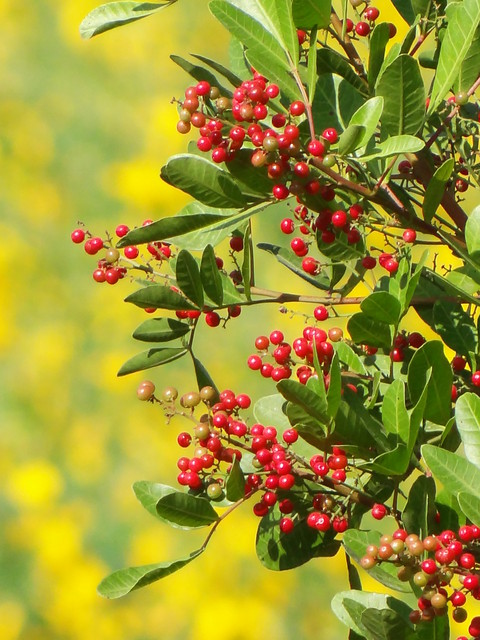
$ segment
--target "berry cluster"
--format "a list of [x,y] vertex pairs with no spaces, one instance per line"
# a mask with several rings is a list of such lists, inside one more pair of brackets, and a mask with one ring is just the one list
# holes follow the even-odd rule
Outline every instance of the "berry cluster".
[[[268,337],[264,335],[258,336],[255,341],[255,346],[258,352],[249,357],[247,363],[250,370],[259,371],[263,377],[270,378],[276,382],[291,377],[293,369],[299,365],[295,372],[299,381],[304,385],[314,373],[314,349],[318,357],[319,362],[324,368],[326,375],[328,372],[328,367],[334,354],[333,343],[343,339],[343,330],[339,327],[331,327],[328,331],[314,326],[306,326],[303,330],[302,335],[293,340],[291,344],[285,341],[284,334],[278,330],[272,331]],[[328,309],[322,305],[318,305],[314,310],[314,319],[322,321],[329,317]],[[324,384],[328,385],[328,377],[326,376]],[[294,360],[295,355],[298,360]]]
[[[436,616],[446,615],[451,606],[453,619],[457,622],[464,622],[468,616],[464,606],[469,595],[480,601],[480,527],[473,525],[463,525],[456,532],[447,529],[436,535],[430,535],[422,539],[416,534],[410,534],[404,529],[398,529],[391,535],[382,535],[378,545],[369,545],[360,561],[361,566],[368,570],[383,562],[394,563],[398,568],[398,578],[403,581],[412,581],[415,586],[422,590],[415,609],[409,616],[414,625],[424,621],[430,621]],[[480,638],[480,618],[473,618],[468,631],[475,639]]]
[[[177,437],[177,443],[183,449],[194,447],[192,456],[182,455],[178,460],[178,483],[201,495],[217,501],[225,498],[226,482],[234,460],[241,460],[245,453],[251,460],[252,472],[244,472],[244,494],[247,498],[261,491],[261,497],[253,506],[253,513],[262,518],[277,504],[280,515],[278,526],[283,533],[289,533],[294,529],[296,520],[305,520],[308,527],[324,533],[330,529],[336,533],[343,533],[348,527],[348,512],[352,491],[343,487],[350,467],[345,451],[334,445],[329,455],[315,454],[309,461],[296,454],[293,446],[300,436],[295,428],[286,428],[280,436],[275,427],[255,423],[251,425],[239,415],[251,405],[251,397],[228,390],[217,393],[211,386],[179,396],[177,389],[168,386],[156,397],[154,383],[148,380],[141,383],[136,392],[140,400],[161,404],[168,419],[180,414],[194,423],[192,431],[181,431]],[[198,418],[193,414],[200,404],[205,411]]]

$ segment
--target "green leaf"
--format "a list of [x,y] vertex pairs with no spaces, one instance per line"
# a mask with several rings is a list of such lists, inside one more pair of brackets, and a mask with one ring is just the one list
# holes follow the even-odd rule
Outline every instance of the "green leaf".
[[305,280],[317,288],[324,290],[328,290],[330,287],[330,279],[327,274],[323,271],[317,276],[312,276],[308,274],[301,267],[302,259],[292,255],[292,252],[284,247],[282,247],[268,243],[257,243],[257,248],[261,250],[266,251],[274,255],[277,260],[301,278]]
[[146,481],[138,481],[133,484],[133,489],[136,497],[145,509],[152,515],[157,518],[159,518],[159,514],[157,513],[156,506],[158,500],[164,496],[177,491],[175,488],[158,483]]
[[363,239],[355,244],[348,244],[347,234],[340,232],[332,243],[327,243],[322,240],[322,233],[318,230],[316,234],[316,238],[317,246],[321,253],[332,261],[335,262],[344,262],[350,260],[357,260],[365,256],[366,251]]
[[231,70],[243,80],[251,79],[251,69],[247,62],[243,44],[236,38],[232,36],[230,39],[229,52],[229,58]]
[[181,357],[187,353],[187,349],[179,347],[181,348],[152,348],[146,351],[140,353],[131,358],[122,365],[117,374],[119,377],[158,366],[171,362]]
[[368,76],[368,82],[371,91],[374,88],[377,78],[385,57],[385,49],[390,38],[389,27],[388,23],[384,22],[375,26],[370,37]]
[[392,0],[392,4],[394,5],[398,12],[405,21],[410,25],[415,21],[416,15],[412,7],[411,0]]
[[277,388],[284,398],[289,401],[298,405],[311,416],[323,425],[328,424],[329,420],[328,407],[325,395],[319,395],[309,387],[293,380],[286,379],[277,383]]
[[424,414],[424,418],[438,424],[445,424],[451,416],[451,390],[453,378],[451,366],[443,351],[443,343],[439,341],[426,341],[414,354],[409,364],[407,377],[410,399],[414,404],[419,400],[427,382],[428,369],[432,368],[432,374],[428,383],[427,399]]
[[434,329],[441,337],[446,345],[457,353],[468,357],[469,353],[476,351],[477,343],[477,333],[474,321],[470,315],[465,311],[460,303],[437,300],[433,307]]
[[165,0],[157,3],[127,1],[111,2],[102,5],[92,10],[82,21],[80,25],[80,34],[83,39],[88,39],[107,31],[115,28],[135,21],[148,16],[176,2],[176,0]]
[[125,298],[125,302],[132,303],[142,308],[159,308],[173,310],[194,310],[199,308],[189,302],[184,296],[164,285],[158,284],[144,287],[134,292]]
[[216,262],[214,249],[211,245],[207,245],[204,250],[202,255],[200,269],[200,276],[204,290],[207,295],[216,305],[221,306],[223,301],[223,289],[221,276]]
[[429,625],[417,625],[414,636],[415,640],[450,640],[449,616],[435,616]]
[[193,360],[195,374],[197,382],[197,386],[199,390],[206,386],[210,386],[214,388],[216,392],[216,396],[211,400],[214,402],[218,401],[218,390],[212,378],[205,367],[201,361],[194,356],[192,352],[190,352]]
[[360,305],[360,309],[364,314],[373,319],[381,319],[381,321],[386,323],[396,325],[400,319],[401,311],[400,302],[394,296],[387,292],[383,291],[376,291],[366,297]]
[[146,586],[171,574],[182,568],[201,554],[204,550],[203,547],[191,553],[188,557],[171,562],[165,562],[118,570],[111,574],[101,581],[97,589],[98,592],[101,596],[112,599],[121,597],[136,589]]
[[406,617],[403,617],[393,610],[385,609],[380,610],[370,608],[365,610],[361,616],[361,623],[367,629],[368,637],[372,640],[410,640],[415,636],[413,630],[406,627]]
[[430,223],[440,204],[445,193],[445,187],[452,174],[454,167],[454,158],[449,158],[438,167],[434,173],[427,186],[422,208],[424,219]]
[[420,475],[415,481],[409,491],[407,501],[403,511],[402,518],[405,528],[410,532],[415,533],[423,538],[430,534],[434,526],[436,513],[435,500],[435,485],[433,478]]
[[275,425],[278,430],[285,430],[290,428],[290,424],[286,416],[283,411],[283,407],[286,402],[281,394],[272,394],[274,395],[265,396],[261,398],[255,403],[253,412],[256,422],[266,425]]
[[[234,211],[234,215],[223,216],[218,220],[213,222],[209,226],[203,225],[203,228],[178,237],[174,236],[169,238],[169,241],[180,248],[203,251],[206,245],[210,244],[214,247],[227,237],[234,231],[242,227],[253,215],[268,211],[270,216],[274,216],[280,212],[284,213],[286,201],[268,202],[261,202],[239,212]],[[195,202],[182,209],[182,212],[189,212],[191,217],[196,217],[197,213],[206,208],[199,203]]]
[[192,56],[203,62],[209,66],[215,71],[225,77],[234,87],[238,87],[241,83],[242,79],[234,73],[228,68],[216,61],[202,55],[198,54],[192,54]]
[[460,455],[452,452],[441,449],[437,446],[425,444],[421,449],[422,457],[436,479],[441,482],[445,490],[454,495],[464,492],[478,497],[480,483],[480,469]]
[[368,459],[377,452],[382,452],[389,451],[391,447],[383,430],[382,424],[374,417],[373,413],[366,409],[358,395],[345,387],[342,400],[336,414],[334,436],[345,445],[343,446],[352,445],[361,449],[361,453]]
[[[169,183],[190,195],[204,204],[213,207],[241,207],[245,205],[246,201],[237,184],[228,172],[206,158],[191,154],[180,154],[171,156],[164,168],[168,177]],[[212,0],[215,2],[224,0]]]
[[406,134],[416,135],[422,125],[425,114],[425,94],[424,85],[417,60],[407,54],[401,54],[386,68],[377,84],[375,94],[384,97],[384,107],[382,117],[382,131],[386,131],[391,136]]
[[237,211],[233,209],[224,210],[212,209],[208,212],[208,208],[195,201],[186,206],[178,215],[161,219],[149,225],[137,228],[132,230],[117,243],[117,247],[122,247],[180,237],[222,221],[231,216]]
[[411,153],[415,153],[421,150],[425,145],[424,141],[419,138],[409,135],[394,135],[389,137],[383,142],[379,144],[367,155],[359,158],[360,162],[368,162],[374,159],[391,157],[397,155]]
[[252,153],[251,149],[240,149],[235,154],[234,159],[225,164],[225,168],[239,184],[240,187],[244,193],[252,193],[256,199],[259,195],[266,196],[270,196],[272,191],[272,181],[268,176],[267,166],[259,167],[254,167],[251,162]]
[[382,420],[386,431],[394,435],[405,444],[407,444],[410,425],[410,421],[405,402],[405,383],[399,379],[395,379],[388,387],[384,395],[382,406]]
[[200,272],[196,259],[187,251],[182,249],[177,256],[176,265],[176,277],[177,285],[181,290],[197,307],[202,308],[204,301],[202,282],[200,276]]
[[362,360],[346,342],[340,341],[334,344],[334,348],[342,364],[346,365],[347,370],[350,370],[356,373],[367,374],[367,371],[364,365]]
[[457,427],[463,444],[465,456],[469,461],[480,468],[480,397],[473,393],[465,393],[460,396],[455,405],[455,415]]
[[291,426],[295,427],[303,440],[314,447],[323,449],[326,441],[326,428],[319,420],[313,417],[301,406],[292,402],[287,402],[285,411]]
[[227,499],[232,502],[235,502],[244,497],[245,491],[245,480],[243,472],[237,459],[235,457],[234,461],[226,478],[225,485],[225,490]]
[[461,510],[470,521],[474,524],[480,523],[480,498],[478,488],[475,494],[469,493],[460,492],[458,495],[458,499],[459,505]]
[[330,21],[331,5],[331,0],[293,0],[293,19],[296,26],[305,29],[311,29],[315,27],[320,28],[324,28],[328,27]]
[[[317,50],[317,38],[318,30],[316,26],[312,28],[310,35],[310,40],[307,63],[308,89],[308,100],[311,105],[313,103],[317,84],[317,58],[316,54]],[[303,6],[303,0],[302,1]]]
[[154,318],[144,321],[133,333],[133,337],[138,340],[149,342],[167,342],[182,337],[191,331],[190,325],[171,318]]
[[[282,23],[282,29],[285,33],[273,35],[269,28],[273,28],[270,19],[265,26],[246,12],[224,0],[212,0],[209,5],[210,11],[214,16],[230,33],[247,47],[247,57],[259,72],[263,73],[272,81],[283,78],[282,89],[285,88],[284,94],[290,96],[299,96],[299,89],[288,74],[290,66],[286,52],[288,48],[279,38],[284,39],[288,25]],[[281,12],[282,6],[286,7],[288,3],[275,0],[271,0],[265,3],[269,5],[271,10],[276,4]],[[264,13],[262,4],[252,5],[263,17]],[[294,24],[290,20],[290,25]]]
[[170,55],[170,59],[198,82],[203,81],[209,82],[211,86],[215,86],[219,88],[221,95],[228,97],[232,97],[232,91],[221,84],[217,77],[207,69],[202,66],[194,64],[179,55]]
[[366,344],[370,346],[389,348],[392,343],[392,335],[390,325],[380,320],[377,320],[368,316],[362,311],[351,316],[347,324],[347,329],[353,341],[357,344]]
[[[362,612],[367,610],[388,611],[393,609],[404,615],[404,624],[407,628],[411,628],[411,623],[407,620],[410,609],[406,604],[386,594],[374,593],[354,589],[336,593],[331,602],[332,609],[338,619],[363,639],[367,633],[368,638],[368,631],[364,626],[362,619]],[[397,640],[404,636],[400,635]]]
[[348,62],[338,53],[332,49],[326,48],[321,48],[317,53],[317,64],[318,74],[335,74],[343,78],[360,93],[367,98],[370,97],[367,83],[358,76]]
[[478,76],[478,71],[480,67],[480,29],[478,26],[469,49],[461,65],[459,74],[454,84],[454,88],[455,94],[462,92],[466,92],[475,82]]
[[294,520],[294,530],[289,533],[284,533],[280,530],[279,523],[281,516],[277,504],[268,514],[261,519],[257,532],[256,543],[257,556],[262,564],[270,570],[279,571],[287,570],[300,566],[315,557],[330,557],[335,555],[341,545],[338,541],[333,540],[330,532],[320,533],[307,525],[305,517],[299,517]]
[[156,507],[158,515],[172,526],[183,529],[188,529],[201,527],[210,525],[218,520],[218,515],[207,499],[178,491],[174,493],[170,493],[162,497],[157,503]]
[[[377,545],[382,534],[374,530],[362,531],[355,529],[349,529],[344,533],[343,540],[343,545],[348,555],[358,563],[365,554],[366,547],[371,544]],[[368,575],[387,587],[402,592],[410,592],[410,585],[399,580],[397,576],[397,569],[392,563],[383,563],[374,567],[368,571]]]
[[382,96],[378,96],[368,100],[355,112],[350,120],[350,125],[355,124],[363,126],[365,130],[362,138],[359,143],[359,147],[366,146],[378,127],[383,110],[384,101]]
[[356,149],[362,145],[361,141],[363,140],[365,132],[365,127],[357,124],[350,124],[340,136],[338,143],[338,154],[342,156],[350,154]]
[[480,258],[480,205],[473,209],[468,218],[465,229],[465,239],[467,246],[468,253],[473,257]]
[[469,51],[480,22],[480,0],[464,0],[449,21],[443,38],[436,72],[433,84],[427,115],[434,113],[447,93],[451,89],[460,73],[461,66]]
[[329,383],[327,393],[327,397],[328,413],[331,418],[335,418],[337,412],[341,401],[342,391],[342,383],[338,352],[335,353],[330,365],[329,374]]
[[243,244],[244,248],[243,253],[243,260],[241,268],[241,272],[243,281],[243,291],[246,298],[250,301],[251,297],[250,290],[251,286],[253,258],[253,248],[251,240],[251,226],[247,224],[243,239]]

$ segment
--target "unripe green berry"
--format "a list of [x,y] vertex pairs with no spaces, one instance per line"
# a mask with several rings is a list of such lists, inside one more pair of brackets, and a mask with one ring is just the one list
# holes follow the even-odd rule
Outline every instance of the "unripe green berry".
[[114,263],[118,260],[120,255],[118,250],[115,248],[111,248],[106,251],[105,258],[106,262],[110,264]]
[[200,395],[197,391],[193,391],[183,395],[180,400],[180,404],[185,408],[192,408],[198,405],[201,400]]
[[469,97],[467,93],[468,92],[459,92],[459,93],[455,95],[455,100],[456,104],[461,105],[465,105],[469,101]]
[[217,483],[212,483],[208,485],[207,490],[207,495],[210,499],[215,500],[221,498],[223,493],[222,487]]
[[210,432],[210,428],[208,424],[202,423],[203,424],[198,424],[194,429],[194,435],[200,440],[204,440],[209,436]]
[[201,400],[207,403],[211,400],[216,396],[216,392],[214,388],[211,386],[206,386],[201,388],[199,393],[200,393]]
[[137,396],[139,400],[146,401],[150,400],[153,396],[155,391],[155,384],[151,381],[148,380],[143,382],[138,386],[137,391]]
[[164,388],[161,395],[161,399],[165,402],[173,402],[177,399],[178,395],[178,391],[176,388],[172,387],[167,387],[165,388]]

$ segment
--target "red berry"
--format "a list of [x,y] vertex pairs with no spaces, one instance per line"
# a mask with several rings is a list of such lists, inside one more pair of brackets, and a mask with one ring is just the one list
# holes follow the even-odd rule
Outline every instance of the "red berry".
[[210,92],[211,86],[209,82],[205,81],[201,81],[196,85],[195,89],[196,91],[196,95],[202,96],[206,95]]
[[356,24],[355,29],[356,34],[360,36],[365,37],[369,34],[371,29],[369,24],[367,22],[361,21]]
[[126,258],[130,259],[134,259],[139,255],[139,251],[137,247],[132,245],[133,246],[128,246],[124,248],[124,254]]
[[376,264],[376,259],[372,256],[365,256],[362,260],[362,266],[366,269],[371,269],[375,268]]
[[297,36],[299,44],[300,45],[301,45],[305,42],[307,38],[307,34],[304,30],[298,29],[297,30]]
[[394,362],[401,362],[403,361],[405,356],[402,348],[398,347],[394,347],[390,352],[390,359]]
[[379,11],[376,7],[370,6],[368,6],[363,13],[364,17],[373,22],[374,21],[379,17]]
[[[392,23],[388,23],[389,29],[389,37],[390,39],[396,36],[397,30],[396,26]],[[428,108],[428,105],[427,106]]]
[[412,171],[412,166],[410,162],[406,160],[404,160],[399,163],[398,168],[399,172],[403,174],[408,174]]
[[305,162],[297,162],[294,167],[294,173],[298,176],[302,178],[306,178],[309,174],[310,169],[309,168],[308,164]]
[[222,163],[223,161],[224,163],[227,158],[227,150],[223,147],[218,147],[213,150],[211,155],[213,162],[218,163]]
[[298,433],[296,429],[292,428],[285,430],[283,434],[283,439],[287,444],[291,444],[297,441],[298,439]]
[[285,234],[289,234],[293,233],[295,226],[294,220],[290,218],[287,218],[283,219],[280,225],[281,231]]
[[460,179],[457,179],[455,183],[455,187],[458,192],[465,192],[468,188],[468,182],[464,180],[459,178]]
[[113,284],[117,283],[120,278],[120,274],[118,269],[114,268],[110,268],[105,271],[105,281],[108,283],[113,285]]
[[412,332],[408,337],[408,343],[411,347],[416,349],[420,347],[425,343],[425,339],[420,333],[416,332]]
[[338,210],[338,211],[333,212],[331,221],[333,226],[337,228],[344,228],[348,221],[348,218],[346,212],[342,210]]
[[83,242],[85,238],[85,231],[81,228],[74,230],[71,234],[71,238],[74,243],[78,244]]
[[291,242],[290,245],[292,249],[297,256],[301,257],[305,256],[308,252],[308,247],[305,243],[303,239],[298,237],[294,237]]
[[305,257],[302,261],[302,269],[307,273],[311,275],[316,275],[318,271],[318,263],[316,259],[312,257]]
[[456,355],[452,360],[452,368],[455,372],[459,372],[464,370],[466,365],[466,359],[460,355]]
[[185,448],[189,446],[192,440],[192,437],[190,433],[186,432],[181,432],[177,437],[177,441],[179,445],[183,448]]
[[349,208],[350,217],[354,220],[358,219],[363,212],[363,208],[360,204],[356,203]]
[[218,313],[213,311],[205,313],[205,320],[207,325],[211,327],[217,327],[220,323],[220,317]]
[[416,239],[416,234],[415,230],[411,229],[406,229],[403,233],[403,240],[408,243],[414,243]]
[[93,273],[93,278],[96,282],[101,283],[105,282],[105,270],[100,268],[97,268]]
[[98,237],[94,237],[89,239],[85,242],[84,249],[87,254],[91,255],[95,255],[99,250],[103,248],[103,240]]
[[421,562],[421,569],[428,575],[432,575],[436,573],[437,571],[437,565],[434,559],[427,559]]
[[325,140],[326,139],[329,143],[334,144],[337,142],[338,138],[338,133],[336,129],[334,128],[328,128],[323,131],[322,136]]
[[329,530],[331,524],[330,517],[326,514],[324,513],[320,513],[316,519],[315,526],[316,529],[322,532],[325,532]]
[[270,98],[274,98],[278,96],[279,94],[279,87],[275,84],[271,84],[266,87],[265,91],[268,97]]
[[242,236],[233,236],[230,240],[229,244],[231,249],[236,252],[244,250],[243,249],[244,244]]
[[307,148],[308,152],[315,157],[323,156],[325,154],[326,150],[325,146],[323,142],[319,140],[312,140],[308,143]]
[[480,616],[477,616],[472,619],[468,629],[470,635],[476,638],[480,637]]
[[477,589],[480,583],[478,575],[474,574],[470,574],[466,575],[463,581],[463,585],[467,590],[471,591]]
[[477,370],[472,374],[471,381],[474,386],[479,387],[480,387],[480,370]]
[[290,193],[288,188],[283,184],[277,184],[273,186],[272,192],[273,194],[276,199],[281,200],[286,199],[289,195]]
[[271,343],[275,345],[277,345],[284,341],[284,335],[281,331],[277,330],[273,330],[275,331],[272,331],[269,338]]
[[386,269],[385,270],[392,274],[396,272],[398,269],[398,265],[399,267],[398,261],[394,258],[388,258],[390,259],[386,260],[384,265],[382,266]]
[[374,519],[380,520],[384,518],[387,514],[387,509],[383,504],[379,504],[377,503],[373,505],[371,512],[372,515]]
[[319,321],[323,321],[325,320],[329,317],[329,313],[327,308],[322,305],[318,305],[314,310],[314,315],[315,319]]
[[302,115],[305,111],[305,104],[301,101],[297,100],[299,101],[295,101],[290,105],[289,110],[291,114],[291,115],[296,116]]

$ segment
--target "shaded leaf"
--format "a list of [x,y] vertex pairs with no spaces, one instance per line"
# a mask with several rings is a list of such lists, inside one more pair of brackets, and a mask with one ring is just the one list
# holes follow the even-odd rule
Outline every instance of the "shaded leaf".
[[228,97],[232,97],[232,91],[222,85],[214,74],[204,67],[199,65],[194,64],[180,56],[171,54],[170,57],[171,60],[190,75],[194,79],[198,82],[203,81],[209,82],[211,86],[215,86],[219,88],[221,95]]
[[145,321],[134,330],[133,337],[138,340],[149,342],[167,342],[181,337],[189,333],[191,329],[190,325],[171,318],[153,318]]
[[347,324],[348,331],[353,341],[357,344],[366,344],[370,346],[389,348],[392,343],[391,327],[386,323],[370,317],[364,313],[360,312],[352,315]]
[[186,296],[199,308],[203,307],[204,300],[202,283],[200,276],[200,272],[196,259],[187,251],[182,249],[177,256],[176,265],[176,277],[177,285]]
[[317,53],[317,67],[319,76],[324,73],[330,74],[334,73],[342,77],[358,91],[366,97],[369,97],[368,84],[358,76],[348,62],[339,54],[333,50],[328,48],[320,48]]
[[[214,207],[242,207],[247,203],[237,184],[228,172],[206,158],[192,154],[179,154],[170,157],[165,166],[165,170],[168,177],[168,182],[177,188],[187,193],[204,204]],[[216,2],[222,0],[212,0]]]
[[423,538],[430,534],[434,526],[436,513],[435,498],[435,485],[433,478],[420,475],[415,481],[410,489],[405,507],[402,514],[402,519],[405,527],[408,531],[416,534]]
[[227,499],[232,502],[235,502],[244,497],[245,491],[245,478],[239,462],[235,457],[225,481],[225,491]]
[[414,354],[409,364],[407,377],[410,399],[414,404],[419,400],[427,382],[428,370],[433,369],[428,384],[427,398],[424,413],[424,418],[438,424],[445,424],[451,416],[451,390],[453,378],[451,366],[443,351],[443,343],[439,341],[426,341]]
[[306,273],[302,268],[302,259],[292,255],[292,252],[284,247],[282,247],[268,243],[258,243],[257,247],[274,255],[277,260],[297,275],[317,288],[324,290],[328,290],[330,287],[330,279],[327,274],[322,270],[318,276],[312,276]]
[[277,504],[268,514],[261,519],[257,532],[256,541],[256,548],[257,556],[262,564],[270,570],[279,571],[287,570],[300,566],[315,557],[329,557],[334,556],[340,547],[340,543],[333,539],[331,532],[323,533],[317,531],[308,526],[306,522],[306,517],[301,517],[294,520],[294,530],[289,533],[284,533],[280,530],[279,523],[281,516]]
[[174,493],[170,493],[160,498],[156,506],[157,512],[159,516],[173,526],[184,529],[196,528],[210,525],[218,520],[218,515],[207,499],[178,491]]
[[277,388],[286,400],[298,405],[311,416],[322,424],[327,424],[329,420],[328,408],[325,395],[319,395],[309,387],[293,380],[286,379],[277,383]]
[[200,275],[204,291],[212,302],[221,307],[223,300],[223,289],[221,276],[216,262],[214,249],[211,245],[207,245],[204,250],[202,255],[200,269]]
[[125,302],[130,302],[142,308],[159,308],[171,310],[194,310],[198,308],[190,302],[182,295],[166,286],[159,284],[144,287],[134,292],[125,298]]
[[440,204],[445,193],[445,187],[452,174],[454,167],[454,158],[449,158],[438,167],[429,181],[422,206],[424,219],[428,222],[430,222],[435,214]]
[[211,386],[215,390],[216,394],[212,400],[213,402],[217,402],[219,393],[217,388],[212,378],[207,370],[201,361],[194,356],[192,352],[190,352],[192,357],[197,384],[199,390],[206,386]]
[[437,300],[433,307],[433,311],[434,329],[440,336],[446,345],[457,353],[468,357],[469,353],[475,351],[477,346],[477,333],[475,324],[472,318],[462,307],[460,303]]

